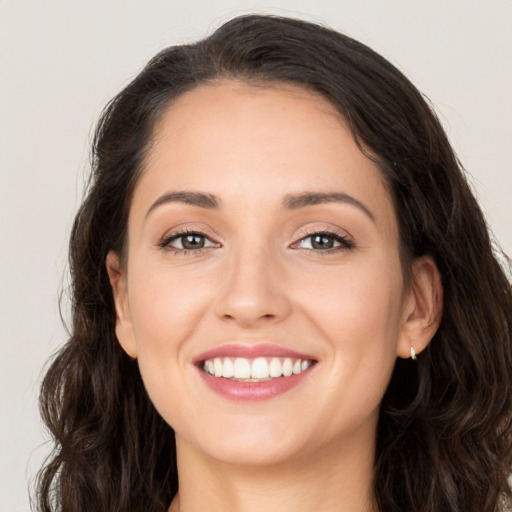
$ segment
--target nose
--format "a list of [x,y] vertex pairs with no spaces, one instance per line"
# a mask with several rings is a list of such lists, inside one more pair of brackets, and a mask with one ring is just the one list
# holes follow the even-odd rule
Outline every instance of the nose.
[[222,320],[236,324],[245,329],[249,329],[268,324],[280,322],[287,317],[291,309],[290,301],[286,291],[286,279],[284,270],[271,254],[247,250],[231,259],[227,276],[217,298],[215,306],[216,313]]

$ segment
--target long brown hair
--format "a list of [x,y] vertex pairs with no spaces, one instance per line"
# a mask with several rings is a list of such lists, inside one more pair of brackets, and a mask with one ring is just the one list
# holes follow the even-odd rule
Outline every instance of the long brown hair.
[[404,273],[411,258],[426,254],[433,257],[441,273],[444,293],[444,316],[437,334],[416,362],[398,360],[381,408],[373,489],[380,511],[429,512],[492,512],[503,510],[510,491],[507,482],[512,460],[512,291],[504,267],[500,265],[484,219],[439,121],[420,93],[395,67],[363,44],[324,27],[298,20],[266,16],[245,16],[231,20],[198,44],[167,48],[151,60],[141,73],[107,105],[96,130],[93,151],[93,168],[88,194],[76,216],[70,243],[73,313],[70,339],[54,359],[41,386],[41,413],[56,445],[38,479],[38,510],[43,511],[165,511],[178,488],[173,431],[156,412],[143,386],[137,365],[120,348],[114,332],[115,312],[105,261],[109,250],[123,253],[132,192],[142,171],[154,124],[174,98],[193,87],[227,77],[258,83],[292,83],[320,93],[335,106],[350,125],[356,142],[376,161],[390,185],[398,215],[404,258]]

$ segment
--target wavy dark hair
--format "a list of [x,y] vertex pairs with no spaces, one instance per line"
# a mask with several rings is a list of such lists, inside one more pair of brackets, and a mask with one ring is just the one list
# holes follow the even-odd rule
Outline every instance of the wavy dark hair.
[[254,15],[234,18],[198,44],[169,47],[153,58],[136,78],[108,104],[98,124],[93,147],[93,169],[87,195],[75,219],[70,242],[70,267],[72,282],[72,336],[51,362],[43,382],[40,400],[42,416],[56,444],[38,478],[37,508],[42,512],[98,510],[104,512],[165,511],[179,488],[173,431],[156,412],[144,388],[137,365],[121,349],[115,335],[115,309],[105,261],[110,249],[123,255],[132,193],[142,170],[155,123],[178,95],[202,85],[230,78],[256,84],[294,84],[316,92],[331,102],[348,122],[358,145],[377,163],[390,186],[395,203],[402,242],[404,275],[413,258],[427,254],[434,258],[441,274],[444,294],[444,314],[439,330],[417,362],[398,360],[381,406],[374,477],[374,495],[380,510],[399,512],[497,512],[505,509],[511,494],[507,481],[512,461],[512,297],[509,260],[499,261],[484,218],[439,121],[421,94],[394,66],[365,45],[325,27],[294,19]]

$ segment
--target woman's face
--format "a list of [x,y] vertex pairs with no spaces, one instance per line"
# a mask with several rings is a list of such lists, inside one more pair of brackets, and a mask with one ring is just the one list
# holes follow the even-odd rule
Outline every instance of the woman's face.
[[397,356],[407,357],[410,343],[406,329],[415,303],[402,278],[397,221],[391,199],[380,171],[358,148],[344,122],[329,103],[307,91],[290,86],[258,87],[227,81],[216,85],[202,86],[178,98],[158,123],[142,176],[135,190],[129,218],[128,258],[119,275],[115,271],[115,258],[110,254],[109,267],[118,312],[117,335],[126,352],[137,358],[147,391],[158,411],[175,431],[178,445],[203,456],[231,463],[260,464],[323,456],[335,447],[372,450],[379,407]]

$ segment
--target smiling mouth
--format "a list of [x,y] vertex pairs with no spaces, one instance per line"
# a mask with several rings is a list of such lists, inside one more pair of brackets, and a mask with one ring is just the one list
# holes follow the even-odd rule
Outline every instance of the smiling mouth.
[[302,373],[308,370],[316,361],[309,359],[285,358],[274,357],[270,358],[260,357],[250,359],[239,357],[235,358],[225,357],[217,357],[201,361],[198,365],[201,370],[217,378],[222,378],[237,382],[264,382],[276,379],[285,378]]

